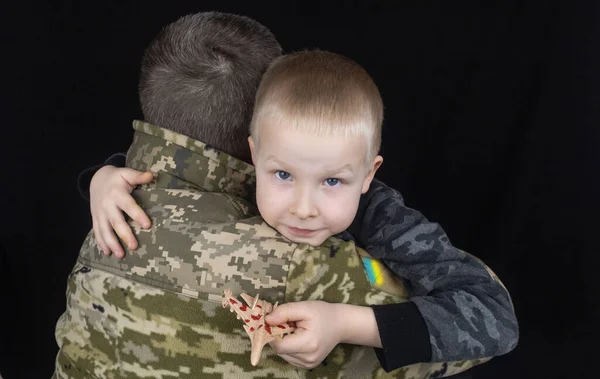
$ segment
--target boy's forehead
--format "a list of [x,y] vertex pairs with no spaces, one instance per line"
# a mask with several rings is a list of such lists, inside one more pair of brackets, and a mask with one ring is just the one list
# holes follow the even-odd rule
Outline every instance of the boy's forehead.
[[261,133],[260,142],[257,146],[266,161],[287,166],[301,166],[307,164],[314,169],[330,171],[355,171],[365,160],[367,152],[367,145],[365,141],[365,137],[356,135],[346,136],[324,135],[316,134],[312,132],[292,130],[286,127],[265,129],[265,133]]
[[298,118],[294,119],[290,117],[271,117],[262,117],[256,123],[256,132],[262,137],[282,133],[296,134],[319,139],[333,137],[347,143],[352,143],[359,138],[365,142],[369,142],[365,133],[360,132],[351,127],[346,127],[325,122],[321,122],[304,118]]
[[287,128],[298,131],[310,131],[317,135],[342,135],[357,134],[358,130],[363,135],[372,134],[377,127],[367,118],[360,117],[358,118],[342,119],[328,115],[317,113],[313,114],[299,111],[287,109],[274,105],[266,105],[258,112],[260,116],[256,118],[255,127],[262,132],[270,127]]
[[[370,127],[358,127],[343,125],[336,125],[301,116],[295,118],[285,112],[264,112],[262,116],[257,118],[253,135],[256,148],[262,150],[272,144],[279,149],[298,150],[306,156],[310,152],[314,152],[314,158],[318,159],[327,151],[343,155],[337,158],[337,162],[349,162],[360,161],[366,164],[371,154],[372,132]],[[335,157],[329,157],[328,161],[332,161]],[[351,157],[347,158],[349,152]],[[305,158],[310,159],[310,156]]]

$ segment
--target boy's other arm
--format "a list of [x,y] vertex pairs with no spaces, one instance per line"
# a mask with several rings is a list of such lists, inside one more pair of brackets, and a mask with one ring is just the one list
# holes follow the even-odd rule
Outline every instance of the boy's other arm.
[[[480,260],[452,246],[447,236],[439,224],[430,222],[419,212],[405,206],[401,194],[377,180],[373,180],[370,190],[361,198],[358,214],[348,231],[373,257],[382,261],[398,276],[404,279],[411,296],[409,303],[373,306],[384,348],[376,352],[383,367],[389,370],[416,362],[468,360],[505,354],[513,349],[518,341],[518,325],[509,293]],[[418,355],[413,349],[420,346]]]
[[145,228],[150,227],[150,220],[131,195],[132,190],[138,185],[150,182],[153,177],[151,172],[142,172],[124,167],[126,155],[120,153],[113,155],[106,160],[105,165],[93,166],[80,173],[78,180],[78,185],[80,193],[84,199],[89,200],[93,223],[93,228],[97,243],[106,256],[112,253],[119,258],[124,257],[124,250],[118,240],[117,236],[132,250],[137,249],[137,241],[125,219],[123,212],[127,214],[133,220]]

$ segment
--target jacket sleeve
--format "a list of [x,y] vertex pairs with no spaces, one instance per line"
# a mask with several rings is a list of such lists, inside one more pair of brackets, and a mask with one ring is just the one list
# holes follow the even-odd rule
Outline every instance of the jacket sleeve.
[[104,164],[92,166],[85,169],[80,172],[77,180],[78,190],[82,198],[88,202],[90,201],[90,196],[89,191],[91,180],[95,173],[102,167],[106,165],[110,165],[118,167],[125,167],[126,157],[126,153],[116,153],[107,158]]
[[418,362],[430,361],[434,362],[468,360],[505,354],[513,349],[518,343],[518,325],[509,293],[491,270],[478,259],[452,246],[441,226],[428,220],[419,212],[405,206],[400,193],[375,179],[369,191],[361,198],[358,214],[348,231],[360,246],[365,247],[373,257],[382,261],[397,275],[404,279],[410,294],[410,303],[373,306],[384,348],[375,350],[383,367],[387,370]]

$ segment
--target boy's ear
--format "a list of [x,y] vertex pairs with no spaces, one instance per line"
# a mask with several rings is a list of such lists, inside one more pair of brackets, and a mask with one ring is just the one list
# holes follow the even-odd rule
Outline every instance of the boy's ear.
[[377,156],[376,156],[372,162],[368,172],[367,176],[364,181],[363,184],[361,192],[363,194],[367,192],[373,179],[376,172],[383,162],[383,157],[379,155]]
[[248,138],[249,146],[251,153],[252,162],[255,166],[255,145],[252,136],[249,136]]

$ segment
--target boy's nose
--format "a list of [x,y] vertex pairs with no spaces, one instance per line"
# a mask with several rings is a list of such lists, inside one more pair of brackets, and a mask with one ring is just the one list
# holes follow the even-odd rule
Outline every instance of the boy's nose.
[[310,195],[309,191],[305,190],[298,190],[296,194],[294,201],[289,209],[290,213],[294,214],[297,218],[303,219],[312,218],[318,216],[318,211]]

